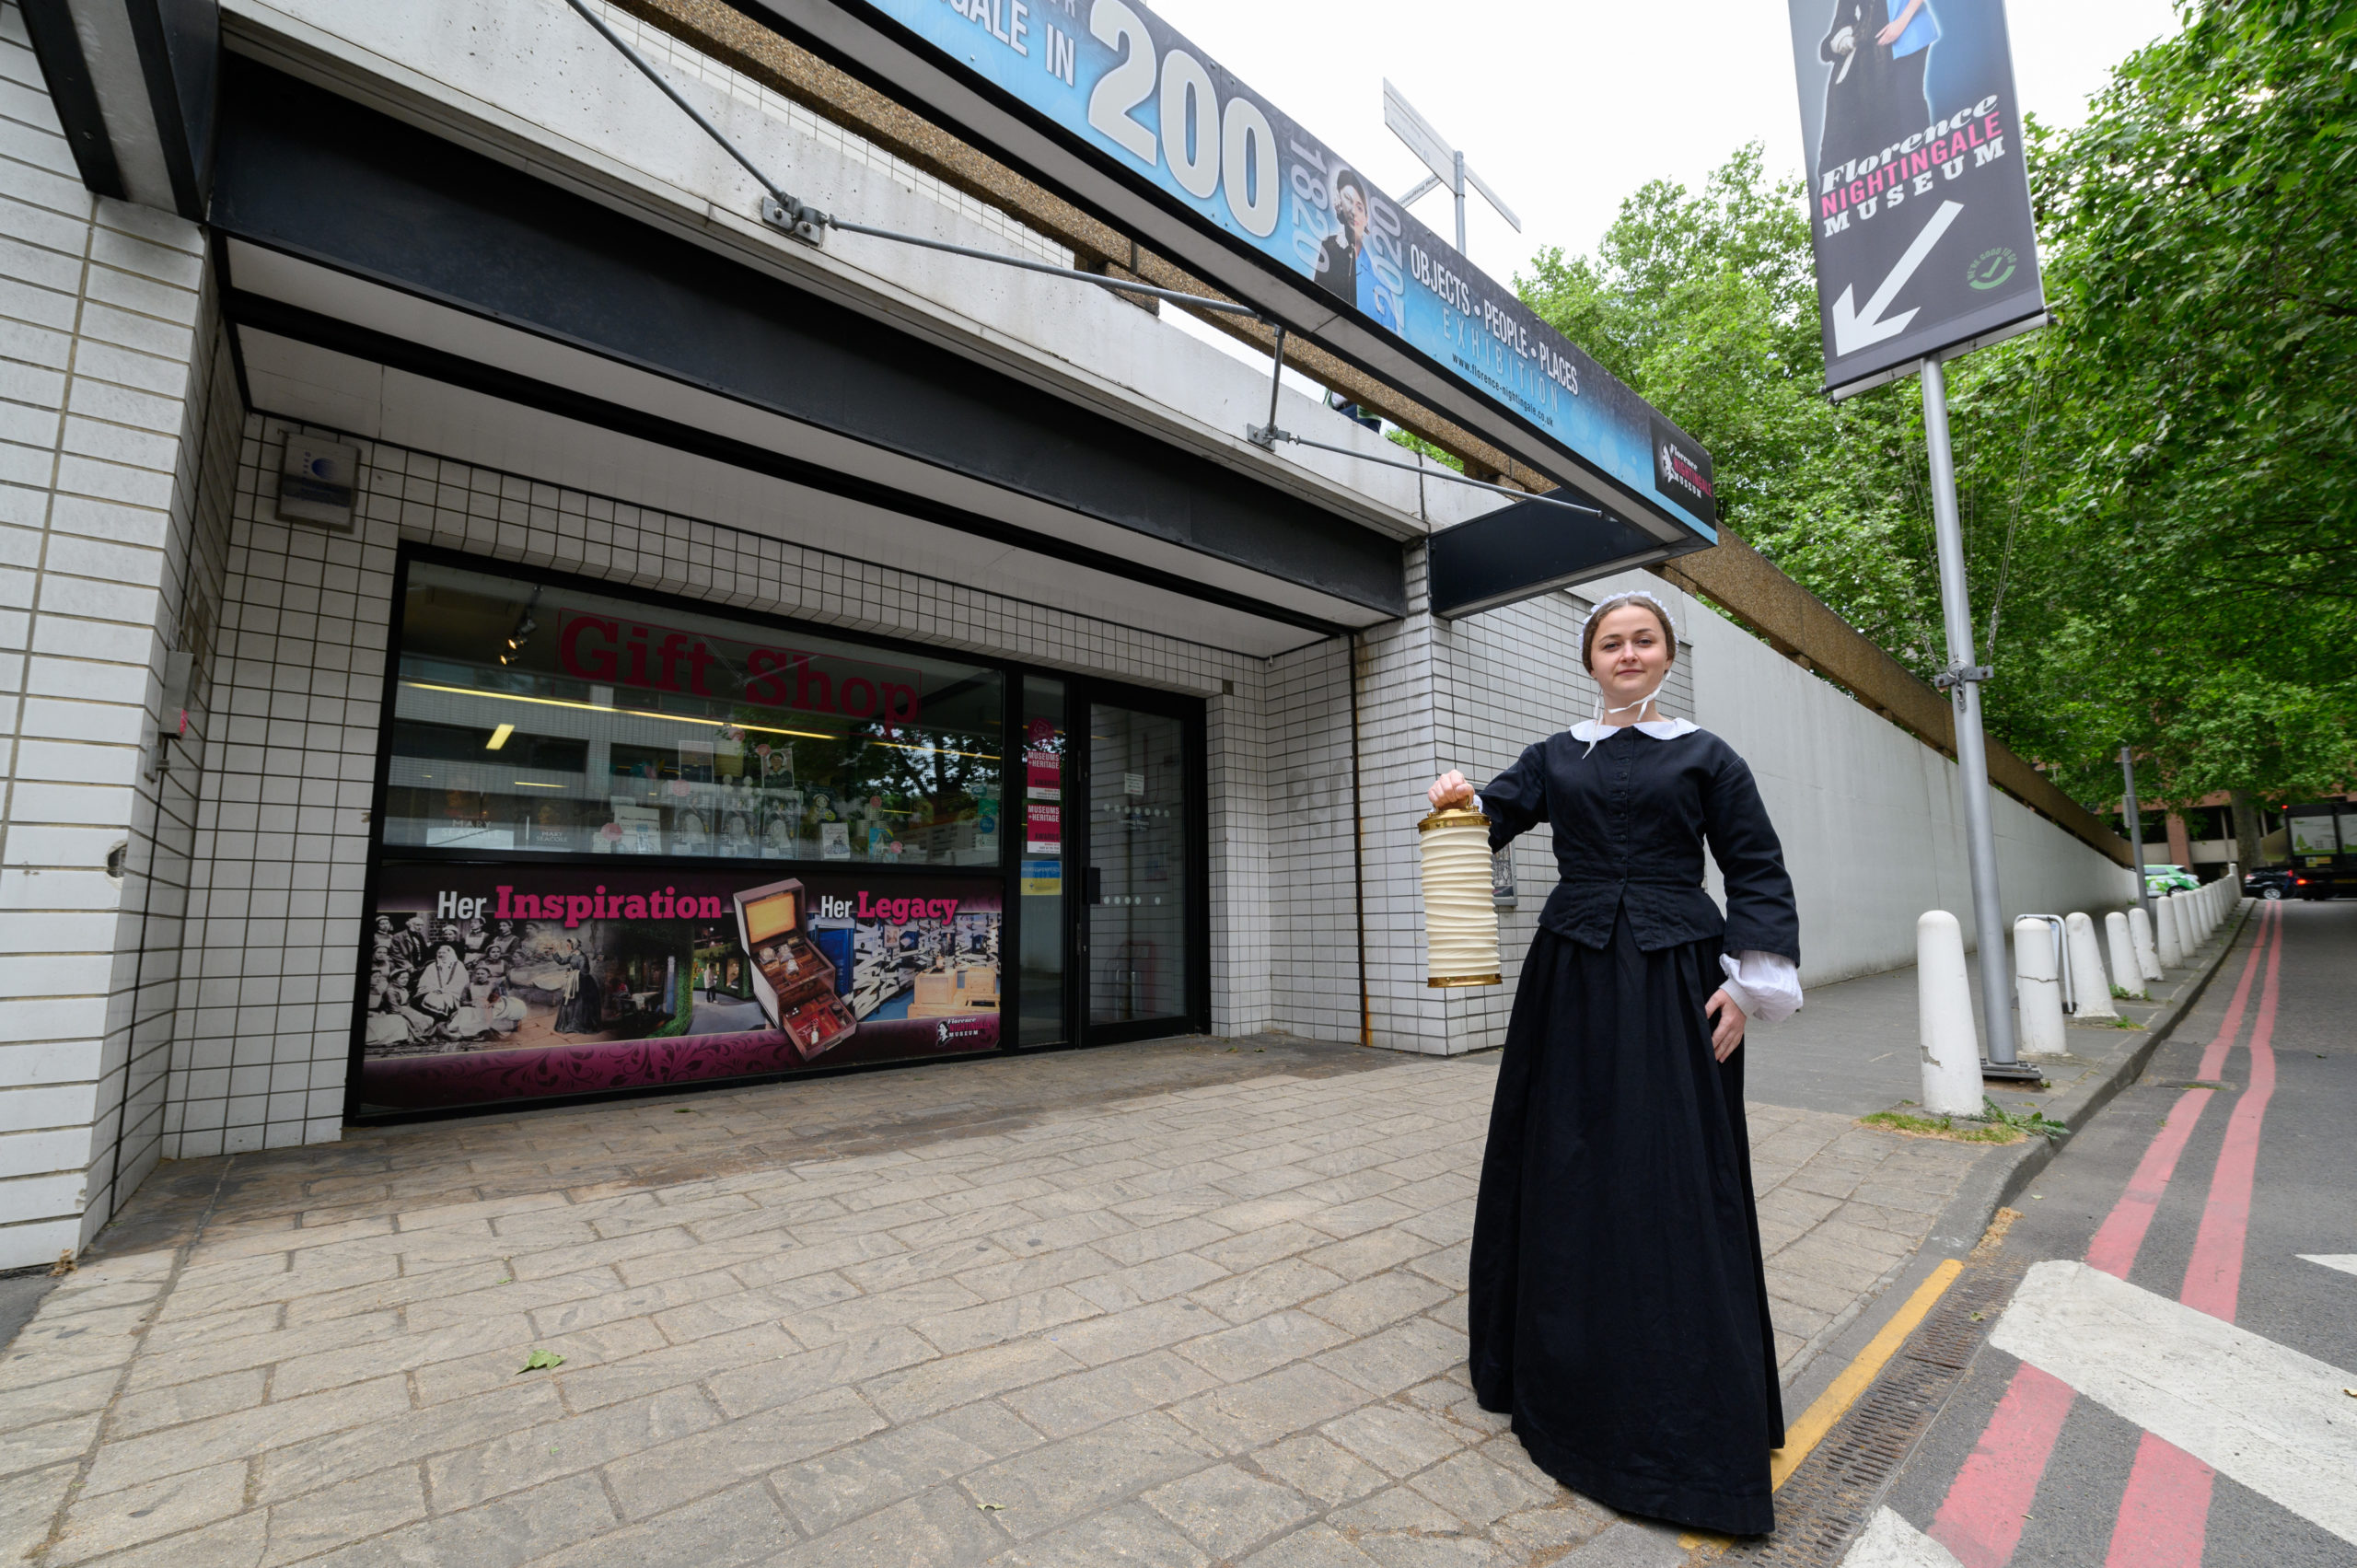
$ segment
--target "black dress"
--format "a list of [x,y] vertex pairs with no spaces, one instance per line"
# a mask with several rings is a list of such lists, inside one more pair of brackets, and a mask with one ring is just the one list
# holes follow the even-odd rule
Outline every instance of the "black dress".
[[[1933,121],[1924,91],[1930,49],[1918,49],[1904,57],[1892,54],[1893,46],[1878,42],[1879,33],[1904,6],[1905,0],[1837,0],[1818,49],[1819,61],[1829,66],[1816,168],[1819,175],[1853,158],[1872,158],[1885,147],[1927,127]],[[1844,28],[1850,29],[1854,46],[1844,71],[1844,57],[1832,50],[1833,41]]]
[[[1713,1060],[1704,1004],[1722,982],[1721,953],[1757,949],[1798,958],[1797,913],[1779,846],[1747,764],[1720,738],[1699,729],[1666,739],[1617,729],[1593,749],[1566,732],[1532,747],[1480,796],[1496,849],[1539,820],[1551,823],[1562,880],[1548,900],[1520,981],[1503,1057],[1480,1189],[1469,1266],[1470,1372],[1482,1408],[1507,1413],[1531,1458],[1564,1484],[1616,1509],[1737,1535],[1772,1529],[1768,1453],[1784,1440],[1779,1383],[1750,1177],[1739,1049],[1724,1065]],[[1706,837],[1728,891],[1724,919],[1701,886]]]

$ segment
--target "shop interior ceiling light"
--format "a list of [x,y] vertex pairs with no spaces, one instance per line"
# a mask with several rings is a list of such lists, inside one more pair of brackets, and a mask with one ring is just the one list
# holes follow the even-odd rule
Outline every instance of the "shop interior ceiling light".
[[1428,987],[1448,987],[1499,984],[1502,981],[1497,919],[1492,891],[1492,869],[1488,840],[1491,819],[1477,810],[1455,809],[1433,812],[1419,822],[1421,868],[1427,935]]

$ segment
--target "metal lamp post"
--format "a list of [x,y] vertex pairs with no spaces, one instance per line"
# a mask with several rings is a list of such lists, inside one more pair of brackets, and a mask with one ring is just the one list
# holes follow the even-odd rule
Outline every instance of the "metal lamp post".
[[1921,360],[1925,426],[1933,503],[1936,549],[1948,663],[1933,683],[1948,692],[1953,711],[1956,750],[1963,784],[1968,871],[1973,893],[1986,1044],[1985,1074],[1990,1076],[2035,1078],[2039,1074],[2018,1061],[2003,912],[2001,907],[1986,748],[1978,685],[1991,677],[1990,668],[1976,665],[1970,607],[1959,520],[1942,365],[1936,356]]

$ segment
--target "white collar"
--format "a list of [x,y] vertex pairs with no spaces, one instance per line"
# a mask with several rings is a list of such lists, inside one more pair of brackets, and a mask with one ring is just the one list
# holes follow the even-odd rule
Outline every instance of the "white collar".
[[1608,726],[1596,719],[1584,720],[1573,726],[1570,733],[1574,739],[1593,745],[1609,738],[1616,731],[1623,728],[1633,729],[1657,739],[1670,739],[1696,732],[1700,726],[1686,718],[1668,718],[1642,722],[1628,726]]

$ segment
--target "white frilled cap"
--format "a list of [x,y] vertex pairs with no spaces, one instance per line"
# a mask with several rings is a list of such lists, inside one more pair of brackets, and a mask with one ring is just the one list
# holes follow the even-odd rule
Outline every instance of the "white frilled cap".
[[1632,602],[1642,601],[1652,606],[1659,611],[1674,636],[1683,641],[1669,606],[1645,589],[1634,589],[1609,595],[1595,603],[1581,622],[1575,637],[1585,646],[1588,626],[1596,616]]

